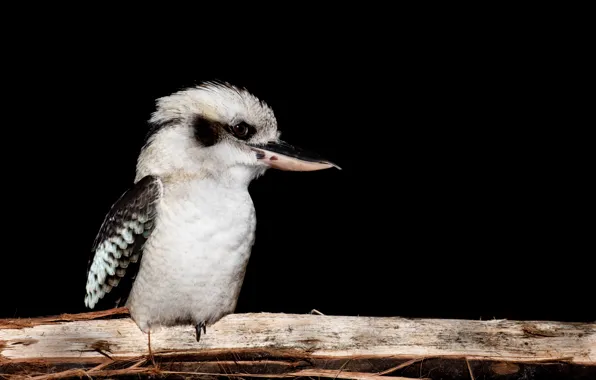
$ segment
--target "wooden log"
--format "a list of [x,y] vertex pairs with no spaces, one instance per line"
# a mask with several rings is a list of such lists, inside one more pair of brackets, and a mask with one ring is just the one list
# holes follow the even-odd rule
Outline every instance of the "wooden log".
[[148,354],[148,336],[142,333],[128,316],[126,309],[115,309],[110,311],[28,319],[0,319],[0,377],[26,377],[40,380],[90,376],[115,378],[153,376],[184,378],[214,378],[218,376],[253,378],[280,378],[311,377],[351,379],[410,378],[475,379],[486,378],[510,379],[521,378],[531,379],[544,374],[564,379],[596,379],[596,324],[537,321],[425,319],[278,314],[262,313],[229,315],[207,329],[200,342],[196,342],[192,326],[164,328],[151,334],[152,360]]

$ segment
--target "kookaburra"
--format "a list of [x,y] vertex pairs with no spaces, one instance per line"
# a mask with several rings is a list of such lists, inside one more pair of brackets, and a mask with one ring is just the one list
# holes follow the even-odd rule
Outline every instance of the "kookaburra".
[[164,326],[187,325],[195,327],[197,342],[207,326],[234,312],[255,237],[255,211],[248,189],[249,183],[270,168],[298,171],[310,171],[338,167],[331,162],[281,141],[276,119],[271,108],[246,90],[226,83],[208,82],[158,99],[149,121],[150,127],[146,141],[138,156],[134,183],[113,205],[106,216],[94,242],[87,277],[85,303],[91,310],[103,302],[109,307],[127,306],[132,319],[145,334]]

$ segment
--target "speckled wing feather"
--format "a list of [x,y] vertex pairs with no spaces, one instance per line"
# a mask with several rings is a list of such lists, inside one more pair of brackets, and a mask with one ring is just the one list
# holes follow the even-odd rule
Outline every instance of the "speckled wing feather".
[[146,176],[124,193],[112,207],[105,218],[93,245],[91,258],[89,262],[86,288],[85,305],[92,309],[97,306],[118,307],[124,305],[138,271],[142,254],[143,245],[153,229],[157,212],[156,205],[161,196],[162,190],[162,183],[158,177]]

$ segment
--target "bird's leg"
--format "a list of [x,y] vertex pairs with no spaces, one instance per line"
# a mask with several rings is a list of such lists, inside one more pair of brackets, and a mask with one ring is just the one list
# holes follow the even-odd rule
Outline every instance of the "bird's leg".
[[196,339],[198,343],[200,341],[201,333],[201,328],[203,331],[203,333],[206,333],[206,323],[203,321],[195,326],[196,335]]
[[151,347],[151,338],[150,336],[151,334],[149,329],[148,334],[148,346],[149,356],[154,367],[155,368],[157,369],[157,366],[154,357]]

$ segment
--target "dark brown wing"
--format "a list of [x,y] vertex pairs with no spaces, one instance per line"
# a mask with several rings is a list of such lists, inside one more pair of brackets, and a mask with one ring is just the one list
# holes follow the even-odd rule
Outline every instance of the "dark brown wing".
[[92,248],[93,253],[89,262],[86,288],[85,305],[91,309],[104,304],[109,308],[124,305],[138,271],[143,251],[143,244],[153,230],[156,216],[156,203],[160,199],[162,191],[161,181],[158,177],[146,176],[140,180],[122,195],[112,207],[103,222]]

